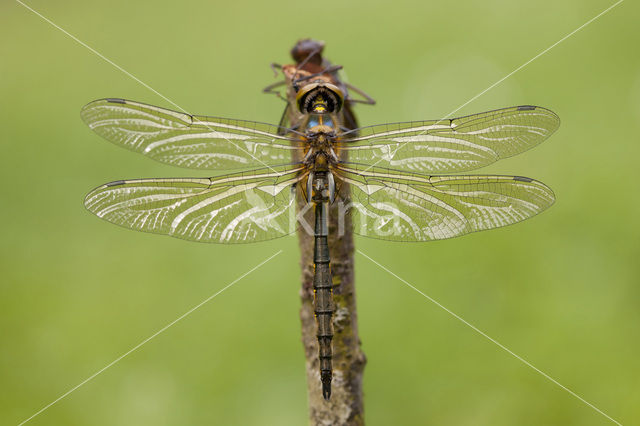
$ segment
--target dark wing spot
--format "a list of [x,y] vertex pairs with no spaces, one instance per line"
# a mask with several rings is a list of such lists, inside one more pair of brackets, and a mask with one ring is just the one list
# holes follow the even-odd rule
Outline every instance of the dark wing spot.
[[118,180],[116,181],[110,182],[104,185],[107,187],[117,186],[122,185],[126,183],[126,181],[122,180]]
[[535,110],[536,108],[536,106],[526,105],[522,105],[524,106],[519,106],[516,108],[520,111]]
[[125,99],[119,98],[107,98],[106,100],[109,102],[113,103],[126,104],[126,103]]
[[517,181],[527,182],[528,183],[533,181],[533,179],[526,177],[518,176],[514,176],[513,179]]

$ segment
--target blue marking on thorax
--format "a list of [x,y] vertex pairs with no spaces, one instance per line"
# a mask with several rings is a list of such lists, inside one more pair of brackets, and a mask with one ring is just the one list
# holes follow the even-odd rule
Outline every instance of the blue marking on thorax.
[[320,124],[317,117],[315,116],[313,117],[311,117],[307,125],[307,129],[313,128],[314,127]]
[[310,129],[321,124],[324,125],[334,128],[334,123],[330,116],[328,115],[323,116],[315,115],[314,115],[309,118],[309,120],[307,124],[307,129]]

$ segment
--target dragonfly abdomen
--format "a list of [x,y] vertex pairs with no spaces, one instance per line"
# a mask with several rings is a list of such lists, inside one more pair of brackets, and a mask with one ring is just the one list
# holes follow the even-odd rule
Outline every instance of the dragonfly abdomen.
[[[332,281],[330,267],[330,257],[328,243],[328,200],[325,199],[316,203],[315,210],[314,255],[314,309],[317,325],[317,335],[319,350],[320,373],[321,377],[323,396],[325,400],[329,400],[331,393],[332,369],[332,348],[333,328],[332,323],[333,309]],[[323,178],[318,180],[322,182]]]

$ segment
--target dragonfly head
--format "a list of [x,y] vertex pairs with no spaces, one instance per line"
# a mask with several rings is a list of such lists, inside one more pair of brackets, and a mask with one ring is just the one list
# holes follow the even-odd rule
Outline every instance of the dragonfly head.
[[342,107],[344,100],[344,96],[341,90],[335,85],[322,81],[317,81],[306,85],[299,89],[296,98],[299,111],[304,114],[329,114],[339,112]]

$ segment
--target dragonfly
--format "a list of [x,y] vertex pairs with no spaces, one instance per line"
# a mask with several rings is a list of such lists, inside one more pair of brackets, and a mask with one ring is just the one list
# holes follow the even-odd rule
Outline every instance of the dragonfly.
[[[553,204],[555,197],[552,189],[536,179],[513,175],[456,174],[477,169],[521,153],[541,143],[560,127],[558,115],[541,106],[521,105],[456,118],[394,123],[354,128],[355,118],[350,108],[355,101],[348,93],[349,87],[337,77],[338,68],[321,59],[321,46],[301,45],[295,64],[282,66],[288,105],[279,125],[185,113],[120,98],[109,98],[93,101],[82,108],[81,117],[92,130],[110,142],[165,164],[199,170],[213,171],[235,169],[240,171],[211,177],[128,179],[105,183],[87,194],[84,203],[88,210],[104,220],[126,228],[200,242],[232,244],[264,241],[306,231],[314,241],[314,309],[317,327],[319,370],[323,396],[327,401],[331,397],[333,318],[331,263],[328,244],[330,212],[337,212],[338,232],[346,232],[348,223],[355,234],[392,241],[428,241],[441,240],[514,224],[542,212]],[[307,212],[313,212],[313,224],[304,220]],[[369,103],[370,98],[356,90]]]
[[[375,105],[375,100],[358,88],[341,80],[338,72],[342,69],[342,65],[333,65],[323,56],[324,42],[312,39],[302,39],[295,44],[290,53],[296,64],[283,66],[276,64],[271,64],[273,69],[282,69],[285,79],[270,85],[263,89],[263,93],[274,93],[284,100],[287,104],[279,124],[281,128],[297,127],[302,117],[296,115],[295,97],[301,83],[319,75],[329,75],[333,84],[337,85],[345,96],[344,105],[340,113],[342,118],[341,127],[345,129],[357,131],[358,125],[352,109],[353,104],[360,103],[371,105]],[[287,87],[287,97],[283,97],[280,93],[274,90],[283,85]],[[356,99],[349,96],[349,91],[357,93],[362,99]]]

